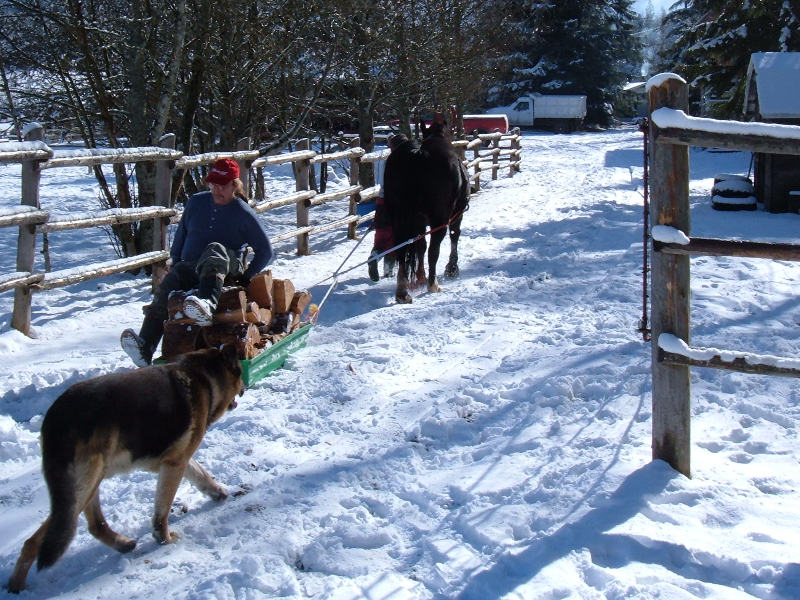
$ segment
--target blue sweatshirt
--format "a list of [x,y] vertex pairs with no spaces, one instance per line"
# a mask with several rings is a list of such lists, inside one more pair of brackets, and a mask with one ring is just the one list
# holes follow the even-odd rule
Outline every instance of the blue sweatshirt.
[[237,197],[229,204],[222,206],[215,204],[211,192],[206,191],[192,195],[188,200],[178,226],[170,251],[173,263],[180,261],[196,261],[211,242],[218,242],[237,252],[242,252],[247,245],[255,252],[244,274],[250,279],[262,270],[273,258],[273,250],[265,230],[254,210],[243,200]]

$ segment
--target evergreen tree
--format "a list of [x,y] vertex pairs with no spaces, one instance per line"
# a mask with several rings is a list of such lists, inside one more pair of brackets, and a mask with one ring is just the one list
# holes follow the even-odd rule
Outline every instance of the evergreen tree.
[[521,4],[515,29],[519,43],[517,52],[511,58],[513,73],[508,83],[496,87],[496,98],[507,103],[521,93],[585,94],[587,98],[587,122],[605,126],[610,123],[614,103],[624,82],[634,75],[640,64],[640,45],[636,37],[636,16],[631,8],[632,0],[577,0],[573,2],[527,0]]
[[795,3],[784,0],[752,0],[745,2],[729,0],[686,0],[684,8],[674,14],[673,21],[680,32],[673,47],[674,64],[672,69],[688,80],[697,104],[692,106],[693,112],[723,118],[740,118],[743,106],[743,96],[750,56],[754,52],[777,51],[800,51],[800,7]]
[[[643,59],[642,74],[645,79],[653,75],[670,69],[672,60],[664,62],[669,50],[675,41],[671,39],[673,29],[669,22],[668,14],[663,9],[656,13],[651,1],[642,19],[642,30],[641,35]],[[667,69],[663,68],[666,63]]]

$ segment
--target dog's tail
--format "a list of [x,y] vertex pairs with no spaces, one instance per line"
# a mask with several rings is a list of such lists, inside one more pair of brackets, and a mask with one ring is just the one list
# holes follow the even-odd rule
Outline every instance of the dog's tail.
[[52,566],[65,552],[76,533],[77,526],[76,497],[76,477],[74,459],[74,443],[67,435],[58,440],[47,436],[46,421],[42,429],[42,450],[43,474],[49,490],[51,507],[48,526],[39,551],[37,565],[38,570]]

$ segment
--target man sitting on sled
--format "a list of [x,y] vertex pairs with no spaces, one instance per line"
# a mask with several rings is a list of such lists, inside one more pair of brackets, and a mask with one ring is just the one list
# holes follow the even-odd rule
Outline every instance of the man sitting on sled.
[[[137,366],[151,365],[154,352],[163,334],[165,321],[168,317],[167,304],[170,293],[179,290],[197,290],[194,294],[187,297],[185,303],[186,316],[197,320],[201,325],[210,323],[226,279],[245,288],[252,277],[261,271],[273,259],[273,250],[266,232],[257,215],[247,202],[236,161],[221,158],[213,165],[206,178],[209,190],[192,195],[188,200],[180,220],[170,252],[171,267],[158,287],[152,302],[146,309],[146,314],[138,336],[131,328],[121,333],[121,346]],[[243,252],[249,246],[255,253],[245,270],[242,264]]]

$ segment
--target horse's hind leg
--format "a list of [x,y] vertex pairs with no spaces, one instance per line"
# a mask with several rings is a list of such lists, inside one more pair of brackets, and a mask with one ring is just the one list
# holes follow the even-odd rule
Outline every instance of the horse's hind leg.
[[439,292],[441,289],[436,278],[436,267],[440,252],[440,246],[445,234],[445,228],[442,228],[435,231],[431,234],[431,239],[428,251],[428,266],[429,270],[428,277],[428,292]]
[[458,257],[458,242],[461,231],[461,217],[459,217],[450,224],[449,239],[450,237],[450,254],[448,262],[445,268],[445,276],[452,278],[459,276]]
[[424,238],[415,243],[416,261],[416,269],[414,285],[416,287],[424,286],[426,282],[425,265],[425,253],[427,248],[425,239]]
[[411,303],[412,299],[408,291],[408,277],[406,269],[406,260],[400,255],[398,262],[397,282],[395,296],[396,302],[401,303]]

